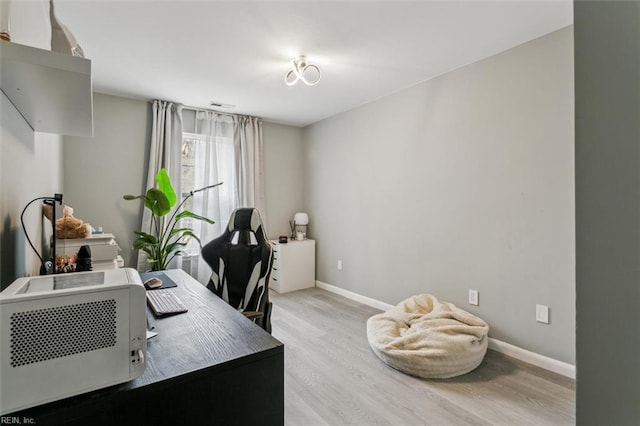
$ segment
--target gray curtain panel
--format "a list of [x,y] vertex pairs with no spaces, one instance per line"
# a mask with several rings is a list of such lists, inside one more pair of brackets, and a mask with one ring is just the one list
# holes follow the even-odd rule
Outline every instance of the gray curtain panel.
[[[183,130],[182,121],[182,105],[162,100],[153,100],[152,105],[152,131],[148,166],[146,190],[155,186],[155,177],[159,170],[164,167],[167,171],[175,188],[179,191],[180,185],[180,171],[182,135]],[[137,270],[142,271],[150,270],[150,266],[147,262],[147,255],[142,251],[138,251]],[[151,215],[148,209],[143,209],[143,215],[140,229],[148,231],[151,221]]]

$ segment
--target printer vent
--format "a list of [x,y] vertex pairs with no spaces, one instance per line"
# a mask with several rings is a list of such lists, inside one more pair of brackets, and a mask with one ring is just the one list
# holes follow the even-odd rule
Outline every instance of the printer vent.
[[13,313],[10,318],[11,366],[17,367],[108,347],[115,346],[116,342],[116,303],[114,299],[104,300],[49,308]]

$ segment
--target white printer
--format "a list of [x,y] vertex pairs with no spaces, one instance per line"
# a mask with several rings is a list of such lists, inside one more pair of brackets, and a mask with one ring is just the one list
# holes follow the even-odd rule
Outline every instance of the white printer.
[[144,373],[146,353],[146,335],[145,290],[139,275],[133,268],[118,269],[20,278],[0,293],[0,411],[1,415],[134,379]]

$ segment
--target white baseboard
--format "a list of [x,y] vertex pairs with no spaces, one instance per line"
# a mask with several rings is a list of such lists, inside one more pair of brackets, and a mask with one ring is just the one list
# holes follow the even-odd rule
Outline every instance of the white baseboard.
[[[487,346],[491,349],[517,359],[573,379],[575,379],[576,374],[574,365],[550,358],[490,337]],[[389,310],[394,306],[332,285],[320,281],[316,281],[316,287],[320,288],[366,305],[374,307],[383,311]]]
[[528,363],[562,375],[570,378],[575,379],[576,374],[574,365],[550,358],[540,354],[532,352],[527,350],[493,338],[489,338],[488,347],[496,351],[520,360]]
[[360,295],[344,289],[316,280],[316,287],[323,289],[342,296],[349,299],[359,302],[366,305],[374,307],[384,311],[391,309],[394,306],[365,296]]

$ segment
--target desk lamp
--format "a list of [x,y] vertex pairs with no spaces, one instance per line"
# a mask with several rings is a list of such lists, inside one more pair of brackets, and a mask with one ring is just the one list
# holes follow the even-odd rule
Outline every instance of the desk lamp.
[[34,202],[42,199],[44,203],[52,206],[52,217],[51,221],[52,227],[52,250],[53,264],[51,269],[52,273],[55,273],[55,263],[56,255],[55,251],[56,241],[56,232],[55,228],[56,214],[56,208],[55,203],[58,202],[61,206],[63,195],[55,193],[54,197],[39,197],[32,200],[24,207],[20,217],[23,230],[26,238],[29,244],[40,260],[41,264],[40,274],[44,275],[48,274],[48,270],[42,257],[36,249],[30,239],[27,232],[23,217],[28,207]]
[[[301,240],[306,238],[307,230],[309,222],[309,218],[307,213],[298,212],[294,215],[295,235],[296,239]],[[301,232],[301,236],[299,239],[298,236]]]

